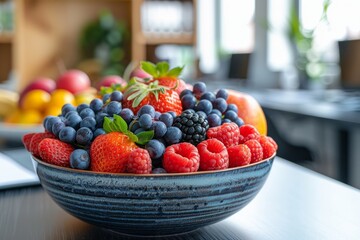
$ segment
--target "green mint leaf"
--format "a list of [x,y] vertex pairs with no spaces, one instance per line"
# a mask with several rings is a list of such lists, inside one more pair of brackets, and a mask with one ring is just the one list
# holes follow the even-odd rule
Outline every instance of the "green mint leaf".
[[169,64],[166,62],[159,62],[158,64],[157,62],[156,68],[158,72],[158,76],[166,76],[169,70]]
[[152,129],[151,131],[147,131],[141,132],[136,135],[138,139],[137,143],[141,145],[144,145],[148,143],[154,136],[154,132]]
[[154,65],[154,64],[150,62],[142,61],[141,64],[141,69],[148,73],[149,74],[155,77],[156,75],[157,77],[157,72],[156,65]]
[[184,68],[184,66],[182,67],[176,67],[172,69],[168,72],[167,76],[172,77],[178,77],[181,73]]
[[135,134],[130,131],[129,130],[126,134],[130,139],[132,141],[136,143],[138,142],[138,138]]
[[121,116],[114,114],[114,124],[116,127],[116,129],[123,133],[126,133],[128,130],[128,126],[126,122]]
[[107,117],[104,118],[103,128],[106,133],[109,133],[114,131],[112,124],[113,124],[111,119]]

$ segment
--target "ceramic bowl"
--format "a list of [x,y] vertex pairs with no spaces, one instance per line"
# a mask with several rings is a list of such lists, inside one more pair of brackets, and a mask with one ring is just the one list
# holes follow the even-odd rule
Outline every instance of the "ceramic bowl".
[[275,155],[273,157],[251,165],[223,170],[182,174],[148,174],[144,175],[104,173],[78,170],[51,165],[32,157],[35,168],[43,187],[58,205],[74,216],[88,223],[124,234],[150,236],[168,235],[188,232],[220,221],[239,211],[255,197],[264,184],[271,169]]

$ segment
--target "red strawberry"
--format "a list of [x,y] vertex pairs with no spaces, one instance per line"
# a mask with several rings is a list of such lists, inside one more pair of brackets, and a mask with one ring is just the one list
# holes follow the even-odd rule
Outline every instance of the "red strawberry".
[[32,154],[36,157],[40,157],[39,151],[38,147],[40,142],[44,139],[49,138],[54,139],[56,138],[55,135],[49,132],[45,132],[43,133],[35,133],[31,139],[30,145],[29,149]]
[[179,75],[180,75],[183,69],[183,67],[177,67],[170,69],[169,63],[165,62],[160,62],[156,64],[156,65],[150,62],[141,62],[141,69],[153,77],[147,82],[150,83],[156,81],[158,81],[159,85],[164,86],[176,91],[179,95],[186,87],[185,82],[179,79]]
[[136,148],[128,155],[127,160],[127,167],[126,171],[129,173],[142,174],[147,174],[151,173],[152,167],[152,162],[149,154],[147,150],[140,148]]
[[234,167],[243,166],[249,164],[251,161],[251,152],[248,146],[244,144],[239,144],[239,145],[228,147],[230,148],[227,148],[229,156],[229,168]]
[[228,152],[224,144],[220,141],[216,139],[208,139],[204,141],[203,141],[197,145],[198,150],[200,155],[200,167],[199,169],[203,171],[214,170],[224,169],[228,168],[229,164],[229,157]]
[[136,114],[141,107],[147,104],[152,105],[156,111],[163,112],[174,111],[178,116],[182,111],[182,105],[179,96],[175,91],[159,85],[157,82],[150,83],[149,85],[139,82],[135,82],[125,91],[123,103],[122,103],[124,108],[129,108]]
[[244,143],[246,145],[249,147],[251,154],[251,162],[249,163],[254,163],[262,160],[263,158],[263,150],[261,145],[257,140],[253,139],[251,139]]
[[23,135],[22,139],[22,143],[24,144],[26,150],[29,151],[30,151],[30,146],[32,137],[36,134],[34,133],[28,133],[24,135]]
[[239,127],[240,133],[239,144],[244,143],[249,140],[252,139],[258,140],[260,136],[260,134],[256,128],[252,125],[248,124],[246,124]]
[[137,145],[126,135],[122,133],[118,132],[111,132],[106,134],[98,136],[93,142],[90,148],[90,155],[91,159],[90,168],[92,171],[105,172],[112,172],[114,173],[125,172],[126,168],[126,163],[128,154],[130,154],[132,150],[136,149]]
[[51,164],[58,165],[56,166],[70,167],[70,156],[74,149],[72,145],[68,143],[63,142],[57,139],[56,139],[47,138],[42,140],[39,144],[38,149],[42,160]]
[[215,138],[221,141],[226,147],[227,148],[236,145],[238,145],[240,134],[239,128],[237,124],[232,122],[230,123],[224,123],[223,125],[216,127],[209,128],[207,132],[207,137],[210,138]]
[[270,157],[276,152],[277,148],[278,148],[276,143],[271,137],[265,136],[260,136],[259,141],[259,142],[263,149],[263,159],[269,158]]
[[197,148],[193,145],[184,141],[183,143],[174,144],[166,148],[163,158],[163,166],[166,171],[170,173],[178,173],[195,172],[199,170],[200,157]]

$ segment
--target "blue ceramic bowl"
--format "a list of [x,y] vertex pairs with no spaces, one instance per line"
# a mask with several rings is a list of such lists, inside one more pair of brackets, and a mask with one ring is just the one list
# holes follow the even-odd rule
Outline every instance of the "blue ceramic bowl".
[[144,175],[100,173],[78,170],[51,165],[33,157],[33,162],[43,187],[57,204],[74,216],[86,222],[121,233],[135,235],[155,236],[176,234],[188,232],[204,226],[212,224],[222,220],[237,212],[253,199],[262,187],[270,171],[275,155],[273,157],[251,165],[223,170],[185,174],[148,174]]

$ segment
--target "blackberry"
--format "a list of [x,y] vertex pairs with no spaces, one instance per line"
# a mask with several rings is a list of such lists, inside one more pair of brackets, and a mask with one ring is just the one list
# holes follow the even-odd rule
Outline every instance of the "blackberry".
[[180,129],[182,133],[182,137],[181,141],[191,143],[196,146],[199,143],[206,139],[206,131],[208,130],[209,126],[207,119],[200,115],[194,112],[190,111],[185,111],[180,115],[175,118],[173,126],[174,126]]

